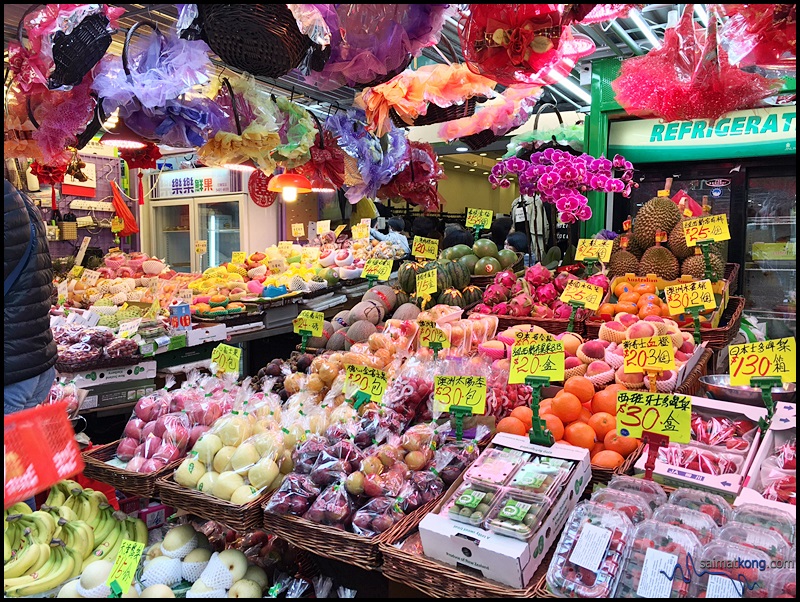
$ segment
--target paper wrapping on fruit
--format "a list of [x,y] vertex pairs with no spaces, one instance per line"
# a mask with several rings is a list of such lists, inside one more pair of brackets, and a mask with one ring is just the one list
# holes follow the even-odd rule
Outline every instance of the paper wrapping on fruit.
[[699,472],[712,475],[732,474],[736,473],[743,462],[743,458],[728,454],[717,453],[689,445],[671,444],[667,447],[660,448],[658,459],[663,462],[673,466],[685,468]]
[[693,441],[722,451],[737,452],[746,454],[750,448],[756,431],[756,425],[744,418],[735,420],[725,417],[717,417],[705,418],[698,413],[693,413],[691,420],[691,436]]

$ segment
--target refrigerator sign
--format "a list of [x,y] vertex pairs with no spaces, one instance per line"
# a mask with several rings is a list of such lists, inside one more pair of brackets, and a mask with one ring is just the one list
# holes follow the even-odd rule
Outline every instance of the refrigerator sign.
[[796,154],[796,106],[782,106],[738,111],[730,113],[715,121],[702,119],[664,123],[658,120],[652,119],[612,122],[610,127],[609,154],[620,153],[633,162],[661,162],[665,161],[717,159],[756,156]]
[[162,199],[189,196],[200,196],[231,192],[231,178],[229,170],[217,168],[199,168],[199,169],[164,172],[158,178],[157,198]]

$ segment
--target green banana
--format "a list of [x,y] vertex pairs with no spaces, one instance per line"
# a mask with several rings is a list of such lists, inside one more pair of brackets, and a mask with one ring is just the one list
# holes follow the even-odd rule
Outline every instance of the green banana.
[[101,509],[101,518],[97,526],[94,530],[94,539],[96,543],[103,542],[114,527],[116,522],[113,516],[113,510],[111,506]]
[[51,566],[49,560],[36,575],[28,576],[29,581],[23,584],[17,585],[5,590],[6,595],[10,597],[33,596],[47,591],[56,587],[65,581],[74,573],[75,563],[72,556],[64,548],[64,544],[59,540],[53,540],[54,548],[51,552],[51,559],[56,558]]
[[18,525],[12,522],[8,524],[8,527],[5,532],[7,536],[10,545],[12,556],[16,554],[20,547],[20,543],[21,539]]
[[12,557],[12,548],[10,542],[7,531],[4,534],[4,564],[10,561]]
[[93,531],[89,525],[82,521],[64,521],[62,526],[65,537],[64,540],[68,548],[78,549],[81,557],[81,562],[90,556],[94,549],[94,535]]
[[47,498],[44,505],[51,506],[59,506],[63,504],[66,500],[66,496],[63,490],[56,485],[54,485],[50,490]]
[[40,544],[32,542],[29,535],[27,535],[29,543],[16,557],[4,566],[4,579],[9,579],[23,576],[29,572],[33,566],[37,564],[42,550]]
[[68,495],[74,490],[78,490],[83,491],[83,487],[80,484],[73,480],[65,479],[60,482],[63,491]]
[[17,502],[11,506],[8,510],[8,515],[9,517],[16,514],[31,514],[33,511],[30,506],[24,502]]

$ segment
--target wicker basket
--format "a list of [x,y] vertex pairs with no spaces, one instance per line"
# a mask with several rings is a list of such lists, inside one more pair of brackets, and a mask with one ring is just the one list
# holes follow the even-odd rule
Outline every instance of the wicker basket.
[[77,362],[71,363],[58,361],[55,366],[58,373],[72,373],[81,372],[89,370],[97,370],[125,366],[133,366],[141,362],[143,358],[138,355],[132,356],[114,358],[109,358],[102,356],[97,360],[86,362]]
[[281,77],[299,65],[311,45],[310,39],[298,29],[296,21],[290,10],[284,4],[199,4],[198,8],[201,22],[202,36],[212,50],[228,65],[255,75],[273,78]]
[[59,222],[58,225],[60,229],[61,240],[77,240],[78,235],[78,231],[77,222]]
[[732,294],[736,292],[738,287],[738,276],[740,268],[740,264],[736,263],[726,263],[724,273],[724,279],[729,282],[729,294]]
[[393,108],[389,110],[390,117],[395,126],[400,128],[438,124],[470,116],[474,114],[478,98],[473,97],[466,100],[461,104],[455,104],[448,107],[440,107],[432,103],[428,105],[428,109],[425,115],[420,115],[408,124]]
[[153,473],[145,474],[129,471],[109,465],[105,462],[116,456],[117,447],[120,440],[88,450],[82,454],[85,463],[84,476],[108,484],[123,492],[140,497],[150,498],[157,494],[157,480],[166,474],[171,474],[183,460],[178,460]]
[[[719,327],[715,328],[701,328],[700,331],[702,341],[707,343],[708,349],[721,349],[727,346],[736,335],[738,333],[743,311],[745,306],[745,297],[730,297],[727,306],[722,314]],[[693,326],[681,328],[684,332],[694,332]]]
[[367,83],[353,85],[352,87],[356,89],[363,89],[369,87],[373,87],[387,82],[403,72],[409,67],[413,59],[412,55],[408,54],[403,62],[396,68],[387,72],[384,76],[379,76]]
[[408,532],[410,525],[415,526],[441,499],[436,499],[413,511],[385,532],[373,538],[369,538],[332,527],[318,524],[303,518],[291,515],[279,515],[263,510],[263,525],[265,529],[289,541],[295,546],[321,556],[346,563],[367,570],[379,570],[384,561],[380,552],[381,544],[399,539],[399,534]]
[[159,478],[158,487],[160,499],[164,504],[208,520],[219,522],[236,531],[248,532],[259,527],[262,522],[262,506],[269,498],[271,493],[265,494],[243,505],[238,505],[195,490],[188,489],[178,484],[174,480],[171,471]]
[[[560,318],[542,318],[524,317],[498,316],[499,320],[498,331],[522,324],[529,324],[541,327],[547,332],[554,335],[566,332],[569,324],[569,320]],[[585,331],[584,327],[585,319],[574,319],[573,332],[582,336]]]

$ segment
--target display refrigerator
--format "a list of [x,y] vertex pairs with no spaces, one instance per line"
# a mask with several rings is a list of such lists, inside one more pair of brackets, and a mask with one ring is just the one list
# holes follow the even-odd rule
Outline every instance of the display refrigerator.
[[793,156],[706,162],[662,164],[642,164],[638,172],[639,186],[627,200],[619,194],[614,197],[611,219],[612,229],[621,233],[623,221],[630,215],[635,219],[638,209],[664,187],[668,178],[672,178],[671,195],[683,190],[699,204],[708,196],[712,214],[726,214],[732,239],[720,246],[726,263],[737,263],[740,267],[734,291],[746,299],[745,313],[765,324],[768,338],[796,336],[796,168]]

